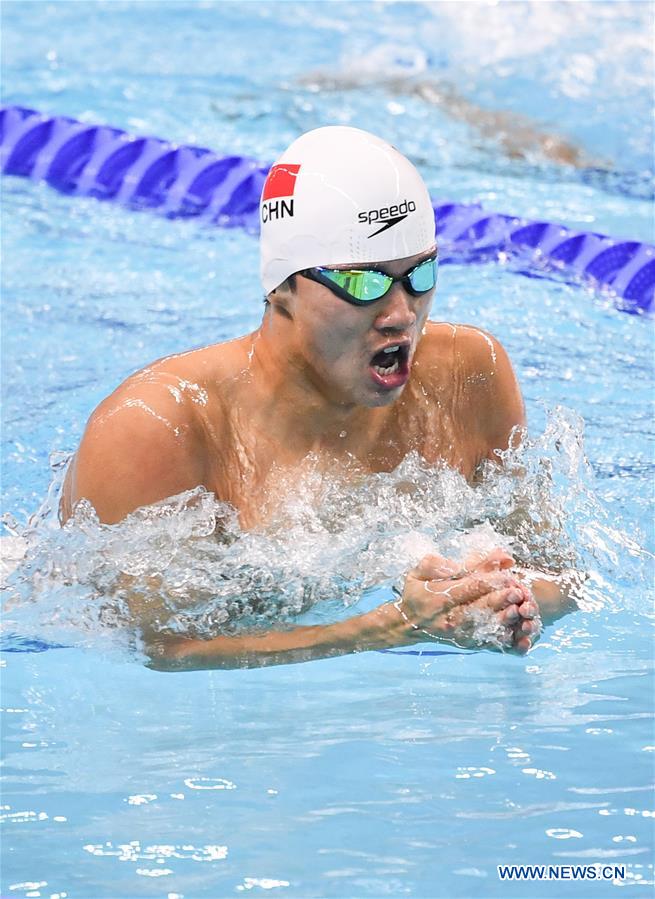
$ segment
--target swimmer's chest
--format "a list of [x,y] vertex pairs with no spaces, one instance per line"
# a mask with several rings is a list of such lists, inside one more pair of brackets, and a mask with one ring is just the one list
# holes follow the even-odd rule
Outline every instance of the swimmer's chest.
[[384,427],[371,439],[350,442],[347,434],[341,441],[308,449],[290,444],[281,446],[260,433],[249,433],[242,428],[217,452],[211,454],[206,486],[216,494],[217,498],[233,505],[239,512],[244,526],[251,527],[269,516],[267,511],[299,491],[320,493],[324,481],[358,481],[367,475],[393,471],[408,455],[415,453],[431,464],[444,463],[470,479],[479,461],[479,447],[470,440],[470,429],[447,414],[429,414],[429,410],[409,409],[405,406],[398,409],[399,415],[390,416]]

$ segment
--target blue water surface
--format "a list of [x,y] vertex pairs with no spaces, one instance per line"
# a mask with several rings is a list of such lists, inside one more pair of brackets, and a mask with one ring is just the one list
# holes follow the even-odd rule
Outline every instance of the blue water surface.
[[[293,897],[609,896],[619,890],[643,894],[653,883],[652,515],[653,488],[652,321],[618,312],[609,301],[575,285],[533,278],[495,264],[443,267],[431,318],[474,323],[494,333],[508,349],[525,395],[531,433],[554,427],[549,450],[554,482],[570,492],[569,510],[584,559],[598,559],[595,600],[550,628],[526,659],[481,652],[424,657],[371,653],[278,668],[163,674],[148,669],[105,634],[37,632],[6,638],[2,674],[4,776],[2,895],[105,899],[148,896],[191,899],[266,892]],[[350,123],[382,134],[417,162],[433,195],[622,237],[652,241],[652,3],[72,3],[10,2],[3,6],[3,101],[270,161],[300,132],[324,123]],[[21,529],[40,505],[51,481],[50,455],[75,450],[91,409],[127,375],[162,355],[234,337],[258,326],[262,308],[256,239],[246,233],[157,218],[90,200],[64,197],[31,182],[8,177],[2,181],[3,508]],[[528,117],[542,130],[556,132],[605,165],[605,176],[556,165],[536,155],[509,159],[497,140],[431,104],[409,84],[449,83],[471,104]],[[500,883],[497,864],[624,864],[626,877],[606,882]],[[567,440],[564,420],[582,431],[595,503],[591,512],[579,497],[582,474],[556,447]],[[385,601],[384,590],[362,602]]]

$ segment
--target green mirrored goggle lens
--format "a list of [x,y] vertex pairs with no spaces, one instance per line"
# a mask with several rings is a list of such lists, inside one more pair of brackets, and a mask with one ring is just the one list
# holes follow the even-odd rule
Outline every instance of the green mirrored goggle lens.
[[418,265],[402,279],[395,279],[388,275],[374,270],[348,270],[320,269],[322,276],[347,293],[355,300],[361,303],[371,302],[381,298],[389,291],[395,280],[403,281],[407,280],[412,290],[419,294],[430,290],[435,286],[437,269],[437,258],[426,260]]
[[426,292],[435,286],[437,273],[438,260],[436,259],[429,259],[419,265],[409,273],[409,277],[410,283],[413,289],[418,292]]
[[350,271],[328,270],[323,269],[322,274],[329,280],[356,299],[363,302],[369,302],[380,298],[390,289],[393,280],[391,277],[379,272],[371,271]]

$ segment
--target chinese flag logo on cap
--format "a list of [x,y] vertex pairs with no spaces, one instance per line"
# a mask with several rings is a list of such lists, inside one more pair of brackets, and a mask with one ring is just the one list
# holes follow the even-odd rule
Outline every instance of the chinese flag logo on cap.
[[293,196],[297,176],[301,166],[298,164],[281,164],[272,166],[270,170],[263,188],[262,200]]

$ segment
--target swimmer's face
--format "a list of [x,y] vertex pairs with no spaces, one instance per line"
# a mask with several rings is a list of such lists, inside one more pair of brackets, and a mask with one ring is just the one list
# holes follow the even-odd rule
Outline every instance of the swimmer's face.
[[[327,287],[302,276],[296,276],[296,291],[288,297],[288,312],[294,323],[294,363],[303,365],[306,374],[323,394],[338,403],[371,407],[389,405],[399,397],[409,379],[413,358],[433,300],[434,289],[414,297],[399,283],[394,284],[385,296],[365,306],[355,306],[337,296]],[[356,267],[376,269],[397,278],[404,275],[433,253],[427,252],[399,260]],[[345,269],[356,266],[332,266]]]

